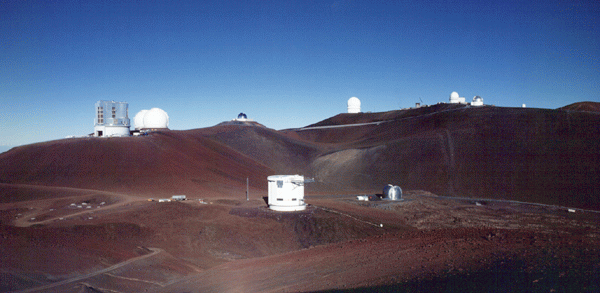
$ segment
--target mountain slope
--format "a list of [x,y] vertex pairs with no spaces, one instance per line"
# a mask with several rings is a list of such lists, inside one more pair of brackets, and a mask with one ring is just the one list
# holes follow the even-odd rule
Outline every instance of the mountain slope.
[[18,147],[0,155],[0,182],[74,187],[103,190],[128,192],[160,196],[182,193],[192,193],[211,192],[228,194],[230,189],[245,189],[246,177],[250,177],[254,188],[266,188],[266,183],[262,184],[263,178],[272,172],[269,168],[217,142],[201,136],[190,135],[185,131],[165,131],[139,137],[99,138],[95,137],[59,140]]
[[592,112],[525,108],[473,107],[462,105],[440,104],[421,108],[375,113],[341,114],[304,128],[276,131],[255,123],[237,124],[225,123],[213,127],[183,131],[156,132],[144,137],[66,139],[18,147],[0,155],[0,183],[15,183],[73,187],[158,196],[182,193],[224,196],[243,193],[247,176],[253,189],[265,192],[267,187],[266,177],[275,174],[302,174],[315,178],[317,182],[307,186],[307,193],[359,193],[378,192],[385,184],[394,184],[406,189],[421,189],[442,195],[510,199],[587,208],[600,208],[600,193],[597,188],[600,177],[600,114]]
[[[353,114],[342,114],[306,128],[287,131],[305,140],[328,144],[335,149],[318,157],[311,165],[311,172],[320,182],[329,183],[329,189],[381,189],[386,183],[395,184],[407,189],[421,189],[442,195],[512,199],[579,207],[600,208],[600,194],[596,186],[600,179],[600,115],[594,113],[522,108],[477,107],[438,105],[424,109],[358,114],[352,120]],[[354,122],[366,123],[379,122],[355,127]]]

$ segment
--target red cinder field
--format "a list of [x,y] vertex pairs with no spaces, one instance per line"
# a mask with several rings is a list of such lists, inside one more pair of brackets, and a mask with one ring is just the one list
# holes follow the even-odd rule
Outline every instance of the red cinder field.
[[[207,128],[178,131],[161,131],[138,137],[73,138],[21,146],[0,154],[0,292],[347,292],[563,292],[600,291],[600,190],[600,104],[586,101],[555,110],[526,108],[477,107],[449,104],[378,113],[341,114],[300,129],[273,130],[257,123],[224,123]],[[267,175],[300,174],[316,180],[305,187],[307,210],[284,213],[267,209]],[[403,188],[403,201],[357,201],[356,195],[379,195],[387,183]],[[157,202],[173,195],[186,195],[187,201]],[[249,201],[245,200],[247,178],[249,183]]]

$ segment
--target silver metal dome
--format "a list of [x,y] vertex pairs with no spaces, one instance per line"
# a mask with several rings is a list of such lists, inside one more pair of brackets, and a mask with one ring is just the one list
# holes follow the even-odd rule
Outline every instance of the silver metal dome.
[[384,187],[383,192],[383,199],[388,200],[402,200],[402,189],[398,186],[396,186],[388,184],[388,185]]

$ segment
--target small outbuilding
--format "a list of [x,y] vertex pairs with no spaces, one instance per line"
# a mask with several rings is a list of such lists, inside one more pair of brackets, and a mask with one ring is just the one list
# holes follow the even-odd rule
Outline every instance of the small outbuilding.
[[182,201],[186,200],[186,195],[173,195],[171,199],[171,200],[178,201]]
[[304,200],[304,186],[305,182],[311,182],[311,180],[305,180],[303,176],[299,175],[273,175],[268,177],[268,203],[270,209],[278,211],[299,211],[307,209]]

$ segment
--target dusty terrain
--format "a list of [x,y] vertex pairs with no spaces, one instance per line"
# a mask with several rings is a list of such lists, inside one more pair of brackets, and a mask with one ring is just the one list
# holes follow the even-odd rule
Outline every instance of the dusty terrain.
[[[553,110],[442,105],[381,113],[342,114],[304,128],[276,131],[256,123],[240,124],[225,123],[205,129],[156,132],[144,137],[67,139],[18,147],[0,155],[0,292],[237,292],[394,291],[408,292],[441,291],[520,291],[524,292],[599,291],[600,254],[599,173],[600,114],[593,111],[598,103],[586,103]],[[302,174],[316,178],[316,182],[306,186],[308,210],[294,213],[273,212],[265,207],[266,176],[275,174]],[[356,201],[356,195],[380,193],[386,183],[401,185],[405,191],[403,201]],[[188,201],[164,203],[147,200],[171,197],[176,194],[187,194]],[[246,201],[246,177],[250,183],[250,201]]]

